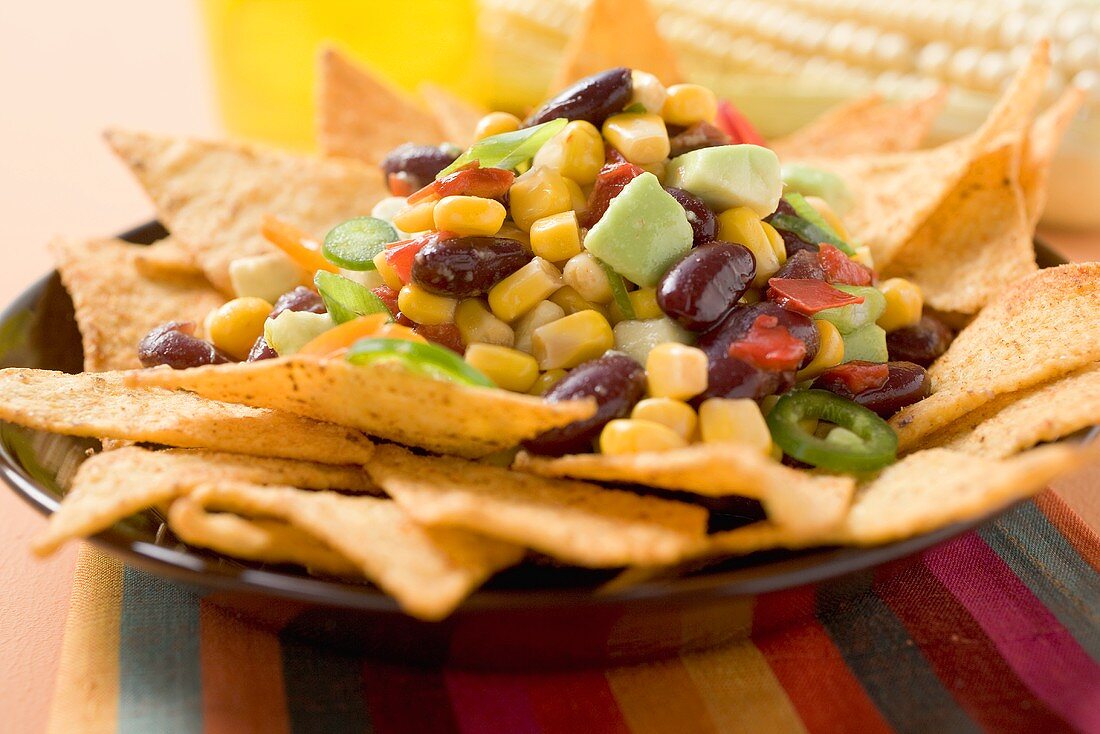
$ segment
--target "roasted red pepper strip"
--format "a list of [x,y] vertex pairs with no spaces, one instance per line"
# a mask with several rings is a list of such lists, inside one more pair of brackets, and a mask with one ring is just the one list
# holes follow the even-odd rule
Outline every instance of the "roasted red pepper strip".
[[475,161],[468,165],[428,184],[408,197],[408,204],[415,204],[423,201],[440,199],[447,196],[463,195],[494,199],[502,197],[507,193],[515,179],[515,175],[510,171],[494,168],[480,168]]
[[605,213],[611,200],[620,193],[625,186],[634,178],[645,172],[641,167],[625,162],[619,163],[609,163],[604,165],[599,174],[588,200],[586,209],[583,215],[581,224],[586,227],[592,227]]
[[757,317],[745,337],[729,346],[729,355],[765,370],[796,370],[806,355],[806,344],[791,334],[785,327],[780,325],[777,317],[765,314]]
[[370,290],[387,306],[391,314],[399,312],[398,301],[398,292],[386,285],[382,285]]
[[390,193],[395,196],[408,196],[412,194],[414,190],[409,180],[401,174],[397,173],[390,173],[387,177],[387,183]]
[[824,382],[841,381],[852,395],[855,396],[867,391],[884,387],[889,377],[889,368],[887,364],[862,361],[852,361],[826,370],[818,379]]
[[718,105],[716,120],[716,126],[726,133],[731,139],[733,144],[751,144],[765,146],[766,142],[744,115],[737,110],[728,100],[721,100]]
[[864,298],[846,293],[821,280],[772,278],[768,285],[767,298],[786,309],[807,315],[812,315],[823,310],[853,304],[863,303]]
[[387,246],[385,259],[394,270],[403,283],[409,283],[411,279],[411,270],[414,258],[424,246],[431,242],[448,239],[457,235],[447,231],[437,231],[416,238],[395,242]]
[[842,251],[834,246],[826,243],[821,243],[818,255],[818,261],[824,271],[828,282],[848,285],[861,286],[871,285],[873,278],[872,271],[863,265],[854,261]]

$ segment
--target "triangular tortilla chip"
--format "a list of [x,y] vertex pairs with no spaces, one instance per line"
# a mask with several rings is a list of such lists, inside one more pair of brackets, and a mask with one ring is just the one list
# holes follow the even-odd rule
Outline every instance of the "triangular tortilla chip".
[[137,250],[134,259],[137,269],[145,276],[154,280],[187,277],[205,278],[202,268],[195,259],[193,254],[183,245],[170,236]]
[[737,495],[760,499],[771,522],[786,528],[817,529],[838,524],[847,510],[856,483],[851,477],[816,475],[786,467],[760,452],[738,445],[705,444],[671,451],[618,456],[590,454],[548,458],[520,454],[516,463],[517,468],[542,475],[612,482],[627,482],[665,489],[686,491],[707,496]]
[[442,141],[443,133],[435,119],[410,98],[333,48],[325,48],[319,56],[317,127],[319,149],[324,155],[356,158],[372,166],[377,165],[390,150],[404,143],[436,144]]
[[929,397],[902,410],[890,420],[899,437],[899,448],[903,450],[917,445],[923,437],[947,425],[998,396],[1048,381],[1100,360],[1100,263],[1081,263],[1045,269],[1012,286],[986,308],[959,334],[946,353],[929,369],[934,391]]
[[420,85],[418,90],[435,119],[446,141],[465,148],[473,143],[476,126],[487,111],[475,104],[459,97],[442,87],[428,82]]
[[216,482],[197,489],[188,497],[206,508],[225,510],[259,518],[277,518],[313,536],[354,563],[364,575],[396,599],[405,611],[421,619],[438,620],[448,615],[466,596],[497,571],[519,562],[524,554],[521,547],[460,530],[445,528],[426,528],[415,524],[394,501],[367,497],[350,497],[328,492],[309,492],[286,487],[254,487],[247,484]]
[[1028,135],[1020,169],[1020,182],[1024,191],[1030,227],[1033,232],[1042,215],[1047,199],[1051,165],[1065,134],[1085,99],[1084,90],[1072,87],[1065,91],[1053,105],[1036,119]]
[[[370,460],[374,445],[367,436],[353,429],[303,418],[295,414],[214,401],[187,392],[125,386],[122,373],[85,373],[73,375],[49,371],[12,368],[0,370],[0,418],[29,428],[67,435],[118,439],[190,448],[201,448],[245,454],[341,464],[363,464]],[[307,436],[308,440],[287,440],[294,436]]]
[[146,248],[112,239],[77,239],[57,238],[51,244],[62,281],[71,296],[83,346],[85,371],[121,370],[139,368],[138,343],[151,329],[168,321],[189,321],[201,323],[209,312],[223,303],[225,298],[200,275],[152,278],[140,271],[136,260]]
[[613,567],[627,565],[660,565],[675,562],[697,550],[706,536],[707,512],[700,507],[574,481],[546,478],[456,458],[419,456],[389,444],[379,449],[378,461],[371,467],[372,478],[416,520],[430,526],[457,527],[525,546],[562,561],[588,567]]
[[318,236],[344,220],[368,214],[376,202],[387,195],[380,172],[353,160],[336,160],[296,155],[258,146],[231,142],[210,142],[114,130],[107,133],[107,141],[130,168],[156,205],[158,218],[195,257],[212,283],[226,293],[232,292],[228,271],[230,262],[236,258],[274,251],[260,234],[262,217],[270,213]]
[[564,56],[549,90],[553,94],[580,79],[613,67],[622,66],[652,73],[667,85],[684,82],[676,55],[659,33],[656,14],[645,0],[591,0],[583,13],[577,28],[565,49]]
[[925,303],[937,310],[969,314],[975,313],[1015,282],[1035,272],[1037,268],[1023,193],[1017,179],[1022,141],[1009,142],[976,160],[962,178],[915,234],[898,249],[894,258],[879,271],[885,277],[903,277],[917,284],[921,289]]
[[786,137],[773,141],[769,145],[783,161],[820,157],[839,158],[851,155],[887,154],[916,150],[927,136],[947,100],[947,90],[942,88],[935,93],[926,97],[899,103],[889,103],[876,94],[867,95],[838,106]]
[[136,447],[126,447],[91,457],[80,466],[60,507],[50,518],[46,529],[35,538],[32,548],[39,555],[48,555],[69,539],[89,536],[107,529],[119,520],[152,507],[162,505],[203,481],[242,481],[263,484],[281,484],[316,489],[332,489],[377,493],[377,489],[363,468],[316,464],[305,462],[191,450],[152,451]]
[[594,401],[545,402],[539,398],[496,389],[467,387],[450,381],[432,379],[413,373],[396,363],[380,362],[359,367],[342,359],[322,360],[299,357],[181,370],[157,369],[129,373],[129,384],[189,390],[212,399],[281,410],[358,429],[375,436],[439,452],[478,458],[511,447],[544,432],[590,416],[595,410]]

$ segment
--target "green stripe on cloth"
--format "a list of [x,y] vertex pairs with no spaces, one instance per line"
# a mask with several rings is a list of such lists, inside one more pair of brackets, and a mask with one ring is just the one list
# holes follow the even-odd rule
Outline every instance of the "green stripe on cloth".
[[197,594],[171,582],[126,566],[123,576],[123,596],[120,623],[118,733],[123,734],[146,734],[150,732],[198,733],[203,731],[203,709],[199,655],[199,598]]
[[296,734],[340,734],[345,733],[368,734],[375,730],[364,697],[363,663],[359,657],[314,644],[294,634],[293,627],[303,623],[304,619],[298,619],[281,633],[283,675],[292,732]]

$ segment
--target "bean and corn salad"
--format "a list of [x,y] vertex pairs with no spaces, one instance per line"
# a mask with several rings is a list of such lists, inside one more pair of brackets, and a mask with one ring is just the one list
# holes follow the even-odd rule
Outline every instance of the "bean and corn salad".
[[847,472],[873,471],[895,460],[897,438],[883,419],[929,394],[926,368],[951,343],[951,330],[924,311],[920,289],[904,279],[877,280],[869,252],[851,241],[840,217],[850,195],[836,176],[803,166],[782,166],[744,117],[706,88],[693,84],[663,85],[651,74],[619,67],[582,80],[524,118],[494,111],[479,122],[473,147],[403,145],[381,163],[391,195],[367,215],[337,225],[321,242],[275,217],[266,221],[262,233],[280,252],[233,261],[230,273],[237,297],[212,312],[203,325],[169,322],[147,335],[139,348],[143,365],[179,368],[298,355],[345,359],[356,365],[391,359],[430,377],[542,396],[549,401],[594,397],[596,415],[526,442],[527,451],[548,456],[596,451],[611,455],[670,450],[696,443],[740,443],[797,465]]

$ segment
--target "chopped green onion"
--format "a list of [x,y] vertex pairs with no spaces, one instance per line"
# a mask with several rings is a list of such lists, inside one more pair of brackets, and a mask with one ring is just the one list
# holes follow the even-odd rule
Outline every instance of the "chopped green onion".
[[566,126],[567,122],[566,118],[559,118],[531,127],[487,137],[475,143],[451,164],[440,172],[436,178],[441,178],[474,161],[484,168],[497,168],[511,170],[533,157],[543,145]]
[[[880,469],[896,461],[897,436],[888,423],[867,408],[827,391],[810,389],[793,391],[782,396],[766,418],[773,439],[787,455],[810,465],[840,472],[868,472]],[[859,441],[848,441],[843,433],[832,441],[808,433],[800,423],[805,419],[816,419],[837,425],[854,435]]]
[[629,298],[625,282],[622,276],[617,272],[607,263],[597,258],[596,259],[608,277],[614,301],[625,320],[632,320],[636,318],[632,303]]
[[391,224],[375,217],[363,216],[343,222],[329,231],[325,238],[322,248],[322,253],[325,258],[339,267],[355,271],[367,271],[375,269],[374,258],[386,245],[398,239],[397,233]]
[[366,338],[355,343],[346,354],[347,361],[356,365],[367,365],[382,361],[393,361],[401,364],[411,371],[433,379],[439,379],[479,387],[496,387],[491,380],[449,349],[432,344],[427,344],[400,339],[384,338]]
[[337,325],[354,319],[360,316],[377,313],[384,313],[392,317],[392,313],[381,299],[364,286],[343,276],[325,271],[318,271],[315,276],[314,283],[331,317]]
[[[789,215],[776,215],[772,221],[773,225],[794,233],[814,244],[819,244],[823,242],[833,245],[850,256],[855,255],[855,250],[837,234],[816,209],[806,201],[802,195],[795,192],[789,192],[783,197],[801,219],[813,227],[813,231],[803,227],[814,239],[808,239],[795,229],[786,225],[791,224]],[[785,224],[777,223],[781,218]]]

